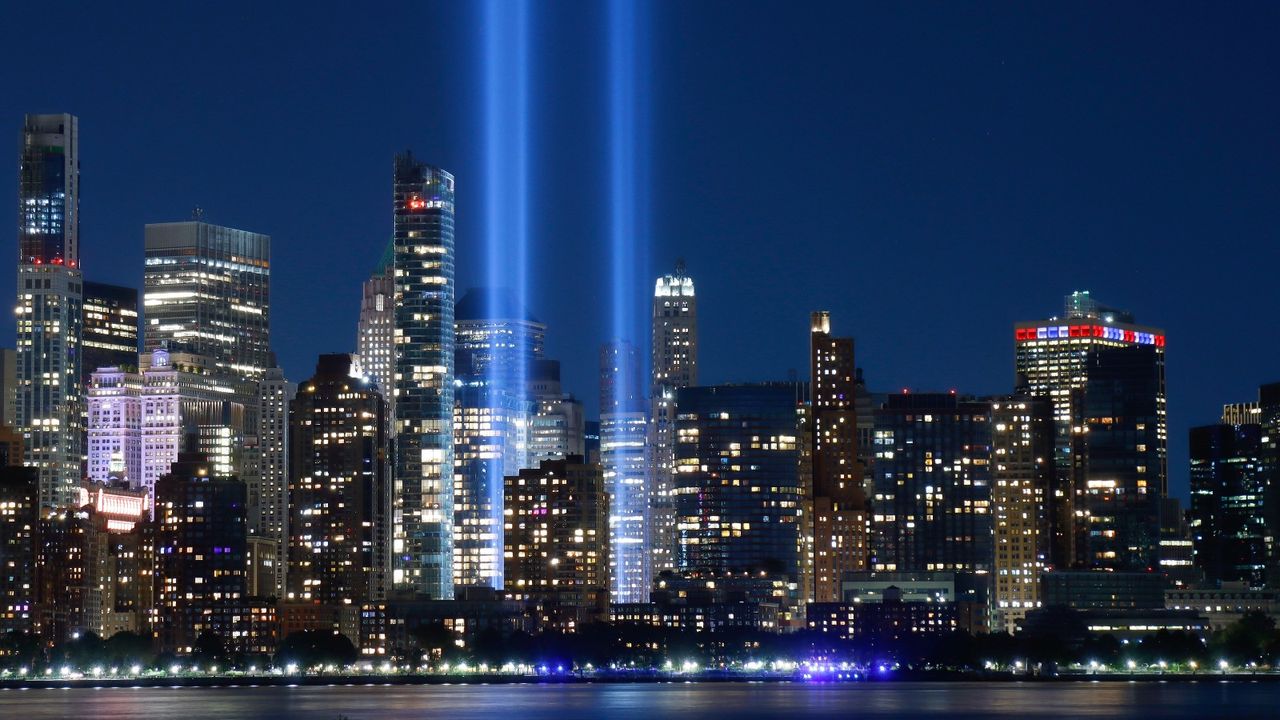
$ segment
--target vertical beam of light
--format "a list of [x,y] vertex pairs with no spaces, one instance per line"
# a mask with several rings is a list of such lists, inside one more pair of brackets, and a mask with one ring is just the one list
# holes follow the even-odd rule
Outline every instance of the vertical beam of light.
[[608,79],[610,254],[611,305],[610,328],[614,343],[611,396],[602,398],[601,429],[601,446],[606,485],[610,493],[610,523],[613,602],[647,602],[649,590],[648,497],[645,458],[646,415],[642,400],[648,396],[641,379],[649,375],[644,366],[649,353],[639,351],[646,339],[642,301],[647,274],[647,160],[649,156],[645,119],[646,89],[642,80],[645,66],[641,59],[645,35],[639,0],[610,0],[608,7]]
[[[530,23],[529,0],[485,0],[482,6],[484,89],[484,238],[486,302],[494,319],[521,321],[525,317],[503,317],[507,292],[517,305],[510,314],[527,313],[529,306],[529,127]],[[488,404],[492,412],[505,414],[509,422],[519,417],[526,395],[528,365],[522,360],[530,355],[529,338],[522,323],[516,321],[514,337],[504,338],[497,333],[491,338],[490,359],[486,376]],[[505,446],[488,472],[487,500],[491,515],[494,559],[495,587],[502,588],[503,490],[504,461],[513,451]],[[504,355],[517,359],[514,365],[495,360]],[[500,349],[499,344],[509,341],[514,347]]]

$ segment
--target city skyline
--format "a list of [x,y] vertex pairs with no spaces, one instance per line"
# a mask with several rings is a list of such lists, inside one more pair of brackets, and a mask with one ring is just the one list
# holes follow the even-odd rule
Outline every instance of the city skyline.
[[[1123,8],[1103,22],[1087,7],[1052,29],[1035,9],[1013,10],[991,31],[957,7],[923,19],[893,8],[828,13],[806,21],[756,5],[734,19],[708,8],[657,5],[650,27],[688,27],[652,38],[654,105],[667,110],[697,101],[702,120],[689,126],[655,118],[655,206],[672,210],[656,215],[647,260],[655,271],[684,256],[703,296],[701,374],[707,383],[781,378],[805,367],[803,320],[812,309],[831,309],[845,335],[857,338],[868,382],[875,388],[957,389],[976,394],[1008,393],[1012,379],[1008,332],[1012,323],[1055,312],[1061,295],[1084,288],[1167,330],[1175,343],[1169,370],[1170,488],[1187,496],[1187,429],[1216,419],[1218,405],[1272,379],[1273,339],[1221,353],[1214,338],[1250,336],[1251,322],[1238,303],[1268,298],[1263,270],[1274,230],[1275,144],[1262,129],[1277,111],[1274,99],[1254,93],[1274,55],[1251,56],[1244,42],[1217,58],[1199,50],[1179,58],[1180,38],[1254,33],[1260,25],[1230,14],[1163,18],[1122,49],[1112,40],[1087,46],[1087,27],[1134,28],[1145,15]],[[354,351],[350,336],[366,271],[376,263],[390,230],[384,211],[386,157],[406,146],[459,176],[459,290],[484,284],[480,193],[484,176],[471,71],[472,9],[444,4],[414,10],[408,26],[432,18],[428,58],[454,56],[464,70],[451,77],[429,77],[418,100],[388,100],[401,78],[397,50],[369,51],[348,70],[326,62],[312,68],[283,13],[267,9],[247,28],[209,17],[210,36],[238,37],[245,57],[211,61],[176,46],[156,82],[139,82],[148,53],[138,50],[85,62],[92,32],[110,26],[126,42],[136,32],[90,10],[72,21],[49,9],[18,8],[15,15],[66,28],[68,52],[51,60],[64,84],[1,70],[25,112],[73,112],[81,119],[85,272],[96,281],[139,287],[144,224],[187,220],[194,205],[204,207],[210,221],[273,236],[275,346],[289,378],[307,377],[318,353]],[[597,75],[569,58],[603,56],[599,34],[567,27],[602,26],[599,7],[569,4],[537,10],[533,22],[550,37],[533,42],[532,139],[536,164],[553,178],[532,188],[530,310],[549,324],[547,355],[562,360],[565,389],[583,398],[594,418],[595,348],[609,336],[607,313],[587,312],[601,285],[590,276],[578,288],[549,280],[558,268],[607,268],[602,248],[607,226],[597,209],[607,180],[595,161],[605,132],[594,111],[604,103]],[[747,118],[751,90],[737,83],[713,84],[732,64],[745,62],[763,94],[789,93],[781,73],[749,58],[766,28],[788,44],[812,32],[813,51],[798,54],[789,73],[808,98],[824,87],[851,87],[848,100],[816,100],[812,113],[766,108]],[[746,143],[791,186],[769,211],[754,200],[748,165],[728,153]],[[344,90],[357,113],[302,96],[286,101],[265,92],[285,72],[306,91],[322,82]],[[940,48],[894,70],[892,43],[946,25],[972,30],[946,36]],[[210,92],[242,92],[250,117],[190,108],[185,89],[193,76]],[[928,120],[931,99],[945,85],[939,110],[968,92],[982,102],[943,120]],[[1221,238],[1239,249],[1188,268],[1186,249]],[[1043,57],[1035,47],[1093,53],[1069,67],[1020,62]],[[280,138],[266,129],[299,109],[310,117],[306,128]],[[267,169],[283,159],[317,182],[279,183]],[[800,282],[778,299],[743,300],[743,295],[791,278]],[[718,21],[728,27],[704,54],[691,39]],[[866,66],[866,74],[838,75],[818,60],[835,52],[845,66]],[[1133,56],[1154,57],[1188,83],[1172,84]],[[860,43],[838,44],[824,26],[859,28]],[[355,27],[395,47],[399,32],[357,22]],[[832,279],[835,267],[858,268],[860,281],[844,288]],[[280,58],[279,68],[257,80],[248,68],[262,58]],[[189,24],[188,10],[160,13],[160,27]],[[145,139],[150,149],[145,170],[127,162]],[[787,340],[753,348],[754,327]],[[1230,278],[1233,292],[1214,292],[1202,277]],[[1071,110],[1081,104],[1108,109],[1103,119]],[[14,197],[13,176],[0,177],[0,195]],[[328,20],[310,19],[319,34],[336,32]],[[371,116],[387,119],[371,140],[367,132]],[[955,348],[945,363],[930,350],[937,345]],[[306,322],[312,308],[333,321]],[[726,244],[735,252],[727,263],[716,258]],[[567,131],[581,138],[580,149],[565,143]],[[29,49],[31,40],[14,36],[12,47]],[[964,304],[939,301],[964,292]],[[119,87],[107,97],[94,86]]]

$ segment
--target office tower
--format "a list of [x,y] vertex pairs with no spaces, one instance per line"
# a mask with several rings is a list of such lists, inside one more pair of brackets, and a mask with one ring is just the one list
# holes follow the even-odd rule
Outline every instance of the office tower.
[[867,506],[858,449],[857,378],[853,338],[833,338],[830,329],[830,313],[823,311],[812,313],[810,326],[810,405],[811,471],[814,599],[818,602],[837,602],[841,600],[840,582],[845,573],[866,570],[868,557]]
[[542,462],[538,468],[525,469],[505,479],[504,498],[505,593],[508,598],[533,601],[547,606],[543,613],[561,627],[572,627],[603,615],[609,592],[608,566],[609,510],[603,475],[598,465],[585,463],[580,456]]
[[0,468],[0,635],[11,633],[30,633],[35,631],[36,561],[40,513],[39,476],[37,469],[13,464]]
[[649,493],[647,489],[645,444],[648,429],[641,382],[641,360],[635,345],[618,339],[603,346],[601,352],[600,457],[610,509],[610,601],[614,603],[648,602],[652,566],[648,538]]
[[585,434],[585,415],[582,403],[571,394],[562,392],[559,361],[541,359],[534,362],[530,382],[531,390],[536,409],[529,432],[529,466],[536,467],[543,461],[564,459],[570,456],[586,457]]
[[681,260],[673,273],[657,278],[652,299],[651,328],[651,369],[648,449],[648,463],[651,563],[653,576],[675,567],[676,541],[673,487],[674,461],[675,393],[680,387],[697,385],[697,302],[693,280],[687,274]]
[[290,406],[295,397],[296,385],[286,380],[280,368],[268,368],[259,382],[256,402],[257,434],[252,437],[250,455],[242,464],[248,496],[248,531],[251,538],[264,538],[275,544],[270,565],[271,583],[270,592],[259,592],[264,596],[285,597],[290,515],[288,506],[290,469]]
[[506,288],[472,288],[457,304],[455,314],[456,342],[456,375],[460,377],[488,378],[490,382],[510,392],[524,393],[533,363],[544,355],[546,325],[529,314]]
[[88,479],[94,483],[120,485],[137,488],[143,487],[141,432],[142,418],[142,375],[113,366],[102,366],[91,373],[87,385],[87,433]]
[[682,573],[715,573],[766,572],[798,581],[801,570],[800,541],[803,492],[799,470],[802,449],[797,415],[804,398],[804,385],[793,383],[683,387],[677,391],[675,505],[678,539],[677,566]]
[[[1015,370],[1019,384],[1025,382],[1031,394],[1049,398],[1053,404],[1056,430],[1054,483],[1049,495],[1052,563],[1056,568],[1070,567],[1079,563],[1081,551],[1076,546],[1080,528],[1088,524],[1082,504],[1086,489],[1082,461],[1077,458],[1076,435],[1073,431],[1079,411],[1076,407],[1088,382],[1088,353],[1093,348],[1147,346],[1163,356],[1166,340],[1163,330],[1137,325],[1130,313],[1105,306],[1091,297],[1087,291],[1077,291],[1066,297],[1063,316],[1040,321],[1015,323]],[[1165,434],[1163,417],[1160,421],[1160,435]],[[1165,398],[1161,387],[1160,402]]]
[[453,500],[454,280],[454,178],[449,172],[423,164],[407,152],[395,158],[393,185],[394,247],[395,393],[396,493],[394,551],[396,556],[395,585],[441,599],[452,598]]
[[455,586],[482,586],[498,589],[503,588],[503,478],[529,466],[529,432],[535,410],[531,389],[532,365],[542,358],[546,326],[523,309],[508,290],[500,288],[478,288],[468,291],[455,308],[454,505],[454,555],[453,578]]
[[954,393],[906,393],[889,395],[884,406],[877,412],[874,439],[876,448],[872,528],[874,571],[917,572],[962,572],[987,575],[992,571],[994,547],[991,508],[991,406],[985,401],[958,398]]
[[181,350],[211,358],[217,370],[255,381],[272,365],[269,346],[269,298],[270,236],[194,221],[149,224],[145,226],[145,270],[144,275],[145,349],[148,353],[163,347],[173,351]]
[[[395,361],[394,304],[395,281],[393,270],[394,243],[390,243],[372,274],[363,284],[361,305],[357,335],[357,350],[363,372],[375,381],[378,389],[389,403],[393,403],[393,382]],[[388,416],[392,418],[393,404],[388,406]]]
[[1173,587],[1181,589],[1201,586],[1204,574],[1196,568],[1194,541],[1187,516],[1183,511],[1181,501],[1178,497],[1161,497],[1159,522],[1160,530],[1157,556],[1159,569]]
[[139,318],[138,292],[135,288],[85,281],[83,285],[82,373],[84,385],[88,385],[89,377],[97,368],[108,367],[137,368],[139,355]]
[[460,380],[455,392],[456,402],[454,416],[454,526],[453,581],[456,586],[482,586],[500,590],[503,586],[502,536],[503,532],[503,477],[517,473],[528,464],[528,447],[532,404],[520,397],[480,379]]
[[180,653],[190,653],[202,632],[214,629],[214,609],[228,601],[240,601],[245,593],[247,560],[246,551],[246,486],[234,477],[218,476],[202,453],[185,452],[155,485],[155,601],[158,618],[158,634],[163,648]]
[[1190,525],[1195,547],[1195,562],[1210,583],[1243,582],[1256,589],[1265,586],[1269,569],[1276,551],[1275,529],[1267,523],[1274,510],[1267,505],[1276,499],[1276,491],[1271,487],[1264,456],[1263,427],[1258,423],[1240,424],[1225,423],[1192,428],[1190,432]]
[[197,437],[200,451],[208,453],[218,472],[229,475],[247,468],[241,447],[250,414],[256,411],[256,400],[248,388],[258,385],[218,371],[209,358],[159,349],[142,356],[142,374],[128,372],[118,368],[104,368],[93,374],[89,390],[88,473],[91,481],[103,484],[123,481],[130,488],[147,490],[153,508],[155,483],[175,462],[187,436]]
[[81,475],[83,397],[81,339],[83,289],[79,258],[79,196],[78,119],[68,114],[26,115],[23,128],[18,191],[18,230],[16,422],[25,439],[26,462],[39,470],[42,507],[55,508],[72,503]]
[[1078,473],[1084,480],[1077,507],[1077,561],[1081,566],[1113,570],[1144,570],[1158,567],[1161,501],[1166,495],[1166,428],[1164,350],[1153,345],[1094,347],[1087,352],[1085,370],[1088,379],[1083,390],[1083,399],[1073,404],[1077,414],[1072,424],[1083,431],[1073,436]]
[[998,628],[1011,633],[1016,631],[1028,611],[1041,606],[1041,576],[1048,562],[1049,542],[1046,498],[1053,475],[1054,428],[1051,404],[1047,398],[1016,394],[1009,397],[994,399],[991,405],[991,506],[994,530],[994,607]]
[[390,486],[386,464],[385,401],[371,380],[352,376],[352,356],[343,354],[320,355],[314,377],[302,383],[292,405],[289,494],[288,599],[330,606],[358,605],[383,598],[390,556],[385,527],[390,511]]

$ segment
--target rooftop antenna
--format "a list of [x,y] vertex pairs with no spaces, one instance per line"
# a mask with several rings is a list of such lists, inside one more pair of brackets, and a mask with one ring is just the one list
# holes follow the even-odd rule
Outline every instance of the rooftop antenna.
[[685,259],[679,257],[676,262],[675,273],[678,276],[684,276],[686,271]]
[[204,209],[198,206],[195,206],[192,211],[191,216],[193,221],[200,222],[204,220],[205,213]]

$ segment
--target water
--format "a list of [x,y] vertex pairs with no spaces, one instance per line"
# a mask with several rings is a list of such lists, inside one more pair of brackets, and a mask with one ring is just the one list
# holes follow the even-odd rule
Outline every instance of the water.
[[272,718],[280,720],[400,720],[414,718],[451,718],[495,720],[571,720],[577,718],[626,720],[806,718],[1131,718],[1280,718],[1280,683],[1198,682],[1012,683],[918,683],[912,682],[818,685],[780,683],[380,686],[201,688],[37,689],[0,691],[0,718],[30,720],[73,718],[112,720],[235,718]]

